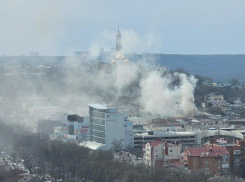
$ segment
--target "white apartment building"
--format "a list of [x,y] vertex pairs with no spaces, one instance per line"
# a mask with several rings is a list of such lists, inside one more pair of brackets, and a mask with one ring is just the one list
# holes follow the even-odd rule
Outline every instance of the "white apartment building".
[[127,145],[129,145],[133,146],[134,142],[133,137],[133,127],[132,122],[128,121],[125,121],[125,118],[123,113],[121,113],[117,112],[117,108],[99,104],[90,104],[89,106],[90,128],[90,140],[89,142],[85,142],[80,145],[82,145],[94,150],[100,150],[98,149],[106,150],[110,150],[112,147],[112,143],[114,140],[123,142],[122,143],[123,147]]
[[154,167],[158,166],[162,166],[164,164],[170,163],[179,162],[181,158],[181,154],[182,148],[181,144],[176,143],[172,142],[158,141],[154,141],[152,142],[148,142],[143,149],[143,160],[145,165]]

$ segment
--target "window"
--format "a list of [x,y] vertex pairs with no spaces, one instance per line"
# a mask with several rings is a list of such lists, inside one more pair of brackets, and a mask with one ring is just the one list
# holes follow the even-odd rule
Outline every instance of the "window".
[[241,154],[240,150],[234,150],[234,154],[238,155]]
[[222,168],[220,167],[222,166],[218,166],[218,169]]
[[172,150],[169,151],[172,152]]
[[223,162],[227,162],[228,160],[228,155],[223,155],[222,160]]
[[205,163],[209,163],[209,160],[207,159],[206,158]]
[[158,158],[158,155],[155,156]]
[[157,152],[157,150],[154,151]]
[[234,164],[234,166],[239,166],[240,164],[240,162],[239,161],[235,161]]
[[209,166],[205,166],[205,169],[209,169]]
[[240,157],[239,156],[235,156],[234,159],[239,159]]

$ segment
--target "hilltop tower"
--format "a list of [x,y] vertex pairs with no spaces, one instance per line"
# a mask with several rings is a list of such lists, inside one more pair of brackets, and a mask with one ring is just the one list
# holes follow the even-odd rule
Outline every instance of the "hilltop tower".
[[122,51],[121,38],[122,36],[119,31],[119,27],[118,29],[118,33],[116,35],[116,50],[117,52],[121,52]]
[[129,60],[125,58],[125,57],[122,52],[121,38],[122,36],[119,31],[119,27],[118,29],[118,33],[116,35],[116,51],[114,53],[115,56],[113,60],[111,61],[112,65],[115,65],[113,66],[120,64],[128,64],[129,62]]

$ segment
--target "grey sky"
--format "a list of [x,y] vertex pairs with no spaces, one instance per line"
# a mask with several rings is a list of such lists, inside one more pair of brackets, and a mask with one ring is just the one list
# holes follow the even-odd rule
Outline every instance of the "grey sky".
[[123,48],[124,52],[159,52],[169,54],[245,54],[245,0],[238,0],[157,0],[146,1],[140,0],[105,0],[101,1],[89,0],[85,1],[79,0],[0,0],[0,55],[29,55],[29,51],[39,51],[41,55],[71,55],[73,51],[86,50],[90,50],[96,52],[102,47],[108,49],[114,45],[114,36],[119,25],[122,30]]

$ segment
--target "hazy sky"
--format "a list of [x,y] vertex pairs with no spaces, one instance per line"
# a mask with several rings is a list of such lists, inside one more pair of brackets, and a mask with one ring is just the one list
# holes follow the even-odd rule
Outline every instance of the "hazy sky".
[[119,25],[122,30],[122,34],[123,48],[124,52],[153,52],[171,54],[245,54],[245,0],[148,0],[95,0],[21,0],[0,0],[0,55],[18,55],[22,54],[27,55],[32,51],[39,51],[41,55],[72,55],[72,51],[90,50],[95,53],[101,48],[109,49],[114,46],[115,40],[115,34]]

